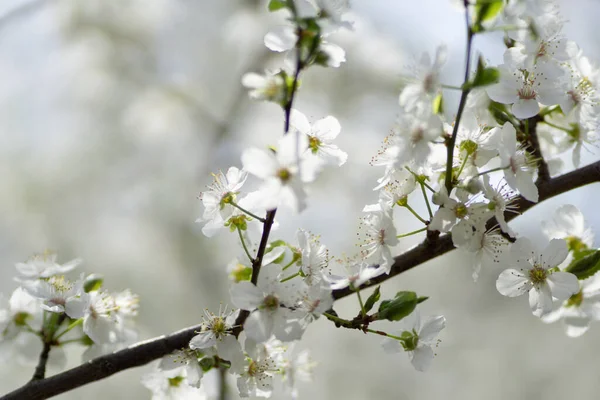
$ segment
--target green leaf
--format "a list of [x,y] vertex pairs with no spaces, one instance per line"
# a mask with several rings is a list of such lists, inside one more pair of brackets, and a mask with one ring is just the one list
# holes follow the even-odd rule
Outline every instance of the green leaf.
[[377,319],[385,319],[391,321],[399,321],[412,313],[418,304],[418,298],[415,292],[406,291],[402,291],[397,293],[394,299],[390,300],[384,300],[380,305],[377,315]]
[[378,302],[380,298],[380,286],[378,286],[375,290],[369,297],[366,301],[364,305],[365,309],[365,312],[368,312],[373,308],[374,304]]
[[486,86],[497,83],[500,77],[500,71],[496,68],[490,67],[486,67],[485,63],[482,56],[479,56],[476,73],[473,79],[462,86],[462,90],[469,90],[473,88],[479,87]]
[[268,5],[268,10],[271,12],[273,12],[287,7],[287,4],[285,0],[271,0]]
[[473,32],[480,32],[484,30],[484,27],[482,26],[482,22],[490,20],[496,17],[502,9],[504,5],[502,0],[478,0],[475,6],[474,13],[474,19]]
[[103,276],[98,274],[91,274],[85,279],[83,287],[85,292],[88,293],[100,289],[103,283]]
[[600,270],[600,250],[596,249],[591,252],[591,253],[584,256],[571,262],[571,264],[567,267],[565,271],[574,274],[580,280],[585,279],[593,275]]

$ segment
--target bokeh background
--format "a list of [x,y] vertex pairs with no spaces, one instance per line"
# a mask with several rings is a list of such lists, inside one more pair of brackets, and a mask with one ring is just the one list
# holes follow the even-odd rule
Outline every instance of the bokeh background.
[[[104,274],[106,287],[112,290],[129,288],[141,296],[139,323],[140,339],[146,339],[198,323],[204,308],[215,310],[229,299],[226,265],[237,255],[236,238],[225,234],[209,241],[194,221],[203,211],[197,196],[211,180],[210,173],[239,164],[243,148],[274,143],[281,134],[282,114],[276,105],[251,102],[240,83],[242,73],[280,67],[283,58],[264,49],[262,38],[271,28],[284,23],[283,15],[268,15],[265,0],[2,0],[0,6],[0,290],[7,295],[15,288],[13,264],[47,248],[57,250],[61,261],[83,257],[82,271]],[[507,299],[497,293],[494,283],[500,269],[483,271],[479,283],[473,284],[469,263],[455,251],[390,280],[381,288],[388,297],[403,289],[431,296],[422,306],[422,314],[444,314],[448,322],[430,372],[416,373],[404,355],[385,355],[377,338],[335,328],[323,319],[311,326],[299,348],[309,348],[318,364],[313,383],[300,383],[300,399],[533,399],[596,398],[600,388],[600,325],[578,339],[567,338],[560,323],[547,326],[531,315],[525,298]],[[340,120],[343,129],[338,143],[349,155],[349,162],[340,169],[326,171],[312,188],[309,210],[297,217],[279,213],[280,228],[272,237],[293,241],[298,226],[320,235],[332,254],[353,253],[361,207],[377,200],[372,188],[381,171],[367,164],[394,123],[402,73],[424,51],[433,52],[441,42],[449,46],[449,59],[442,79],[450,85],[462,83],[465,31],[462,13],[445,0],[354,0],[355,32],[339,32],[330,39],[347,50],[347,62],[338,69],[314,68],[305,73],[296,106],[313,120],[332,114]],[[565,201],[582,208],[592,228],[600,226],[597,202],[600,191],[596,184],[545,202],[513,222],[515,229],[543,244],[539,223]],[[600,39],[597,27],[600,5],[598,0],[565,0],[560,3],[567,22],[565,34],[580,45],[591,59],[600,62]],[[151,366],[129,371],[58,397],[62,399],[146,399],[151,395],[138,381]],[[0,394],[28,381],[34,368],[8,363],[0,367]],[[500,63],[503,49],[500,34],[477,37],[475,49],[493,63]],[[347,297],[336,305],[339,314],[356,315],[356,299]],[[401,232],[419,228],[408,214],[399,217]],[[80,363],[80,349],[69,351],[69,367]],[[397,253],[419,242],[418,237],[403,239]],[[449,116],[455,112],[456,94],[447,92]],[[585,163],[599,158],[596,148],[582,157]],[[287,398],[280,391],[273,398]]]

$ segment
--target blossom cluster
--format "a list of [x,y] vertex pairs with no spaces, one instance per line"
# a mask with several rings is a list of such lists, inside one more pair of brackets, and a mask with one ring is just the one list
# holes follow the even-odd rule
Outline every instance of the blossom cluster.
[[57,254],[49,251],[34,255],[25,262],[16,264],[17,276],[14,280],[21,285],[14,290],[7,303],[0,303],[0,344],[2,357],[14,357],[24,364],[35,364],[43,345],[51,345],[50,364],[63,368],[66,361],[63,347],[70,343],[77,343],[86,347],[82,357],[85,361],[121,348],[137,339],[137,334],[134,329],[134,318],[137,314],[139,301],[137,296],[127,290],[116,293],[110,293],[102,288],[103,280],[99,275],[81,275],[74,281],[65,276],[81,264],[81,259],[76,259],[64,264],[57,263]]
[[[404,237],[423,234],[425,248],[445,239],[471,259],[474,281],[484,270],[503,269],[496,281],[497,292],[510,298],[528,294],[531,313],[545,322],[564,321],[567,335],[575,337],[587,332],[592,321],[600,320],[600,250],[593,249],[593,235],[576,206],[564,205],[541,227],[550,241],[542,251],[507,223],[526,202],[537,202],[544,197],[538,187],[559,171],[561,154],[571,150],[574,167],[580,166],[583,145],[594,142],[600,126],[598,103],[598,72],[577,46],[562,35],[563,22],[556,5],[547,0],[461,2],[468,18],[467,61],[465,80],[460,87],[445,85],[441,79],[448,48],[439,46],[433,59],[426,52],[408,73],[398,99],[397,122],[370,163],[384,170],[373,186],[378,200],[365,206],[359,224],[358,253],[350,256],[333,257],[318,236],[299,228],[294,243],[269,237],[278,232],[277,212],[302,213],[309,205],[307,190],[325,168],[343,167],[349,156],[335,144],[342,125],[333,115],[311,122],[294,104],[301,73],[313,66],[338,68],[345,60],[345,50],[327,40],[338,30],[353,28],[347,19],[348,0],[270,0],[269,11],[285,13],[289,24],[266,34],[263,42],[268,49],[285,55],[285,67],[273,72],[245,74],[242,81],[252,99],[269,101],[281,106],[285,120],[283,136],[271,147],[244,149],[239,165],[213,175],[214,180],[200,196],[204,211],[199,219],[204,236],[211,237],[229,231],[239,244],[236,258],[228,265],[230,302],[236,309],[221,308],[216,314],[206,310],[198,330],[187,346],[163,358],[142,381],[155,398],[210,398],[211,385],[201,383],[216,370],[235,380],[240,397],[271,397],[276,376],[281,378],[292,399],[297,396],[296,381],[309,380],[315,364],[306,350],[297,349],[310,324],[324,319],[336,326],[385,337],[381,346],[386,353],[405,352],[414,368],[423,372],[431,366],[446,319],[441,315],[421,317],[421,304],[428,298],[406,290],[385,299],[379,285],[364,301],[360,291],[401,270],[393,251]],[[64,275],[79,265],[79,259],[60,266],[54,254],[43,254],[17,266],[20,286],[12,295],[8,308],[0,304],[0,344],[13,343],[12,350],[27,345],[29,338],[39,337],[42,343],[56,347],[55,358],[65,343],[76,342],[88,345],[87,358],[106,353],[134,339],[130,318],[136,315],[138,298],[128,291],[112,294],[102,289],[102,279],[94,275],[69,281]],[[504,64],[488,66],[481,55],[471,72],[471,43],[475,36],[493,30],[505,30]],[[356,316],[344,319],[334,311],[334,299],[355,294],[359,305]],[[444,109],[445,89],[460,90],[461,96],[457,115],[449,120]],[[372,327],[379,321],[400,322],[393,334]],[[421,227],[415,231],[401,232],[410,213]]]
[[[300,72],[312,65],[338,67],[344,58],[342,49],[325,41],[329,34],[352,25],[342,18],[347,6],[346,1],[272,1],[268,4],[271,11],[287,10],[291,24],[266,35],[264,44],[273,51],[286,53],[287,68],[261,75],[249,73],[242,80],[251,98],[279,103],[285,113],[285,133],[276,145],[268,149],[249,148],[241,154],[242,165],[214,175],[214,182],[201,196],[205,211],[199,220],[207,237],[222,231],[236,232],[244,254],[229,265],[231,303],[240,310],[206,315],[202,329],[188,346],[171,357],[177,361],[177,385],[144,384],[169,390],[181,390],[181,385],[199,389],[202,374],[217,366],[236,376],[240,396],[270,397],[274,375],[291,376],[284,366],[295,362],[278,360],[279,344],[299,342],[310,323],[323,316],[339,326],[385,336],[382,346],[386,352],[406,352],[416,370],[423,371],[430,367],[446,319],[442,315],[421,319],[418,304],[428,299],[411,292],[398,292],[395,297],[382,301],[380,287],[364,302],[359,292],[362,286],[394,270],[393,249],[404,237],[426,232],[428,242],[435,242],[440,234],[449,233],[454,246],[471,257],[475,281],[482,270],[496,264],[505,266],[495,285],[500,293],[511,298],[528,292],[532,313],[547,322],[563,318],[570,336],[582,334],[596,317],[597,271],[580,262],[596,255],[590,234],[584,227],[583,216],[573,205],[560,208],[554,221],[543,226],[551,241],[542,252],[509,226],[506,215],[518,214],[520,201],[539,201],[537,181],[548,178],[544,158],[551,158],[569,147],[558,145],[557,120],[569,120],[574,163],[578,167],[581,143],[591,141],[597,125],[596,74],[575,44],[561,36],[562,23],[556,7],[547,2],[503,2],[494,12],[480,15],[486,7],[469,7],[469,53],[472,37],[489,29],[506,27],[505,64],[490,68],[480,56],[475,70],[461,86],[461,105],[454,121],[444,115],[444,84],[440,81],[448,49],[440,45],[433,60],[425,53],[411,71],[400,94],[398,121],[371,164],[385,169],[374,188],[379,200],[364,207],[359,229],[359,254],[349,257],[332,258],[318,238],[299,228],[295,245],[282,240],[269,241],[269,234],[277,229],[276,213],[279,209],[300,213],[308,206],[306,187],[316,180],[323,167],[343,165],[349,156],[334,143],[342,128],[333,115],[313,122],[292,106]],[[355,292],[361,305],[358,316],[350,320],[339,317],[333,310],[334,290]],[[424,227],[413,232],[398,233],[398,208],[406,208]],[[401,321],[402,328],[395,334],[371,329],[369,325],[380,320]],[[155,373],[159,382],[174,379],[164,359]],[[421,216],[413,206],[419,197],[425,204],[429,216]],[[257,191],[245,191],[246,180],[258,178]],[[335,259],[346,273],[338,275],[330,263]]]

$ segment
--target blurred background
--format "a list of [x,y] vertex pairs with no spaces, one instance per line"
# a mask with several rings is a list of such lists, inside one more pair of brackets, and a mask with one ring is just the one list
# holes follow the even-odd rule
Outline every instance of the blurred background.
[[[263,36],[272,28],[284,23],[283,15],[269,14],[264,0],[3,0],[0,5],[0,291],[9,296],[16,286],[14,264],[48,248],[58,251],[60,263],[78,257],[85,259],[80,271],[104,274],[106,287],[114,291],[128,288],[142,296],[138,327],[142,340],[198,323],[204,308],[215,310],[229,299],[226,266],[235,255],[236,237],[227,234],[208,240],[195,222],[203,210],[197,196],[211,181],[210,173],[240,165],[240,154],[245,147],[273,144],[281,134],[283,115],[274,104],[251,102],[239,81],[243,73],[282,66],[282,58],[263,47]],[[596,398],[600,388],[600,325],[578,339],[567,338],[560,323],[547,326],[531,315],[525,298],[506,299],[496,291],[494,282],[501,269],[483,271],[478,283],[473,283],[470,264],[455,251],[390,280],[382,288],[385,297],[399,290],[413,290],[431,298],[421,306],[422,314],[444,314],[448,322],[430,372],[416,373],[404,354],[386,355],[379,346],[380,338],[335,328],[324,319],[310,326],[299,349],[309,348],[318,364],[313,383],[299,383],[299,399],[534,399]],[[295,242],[295,230],[301,227],[320,235],[332,255],[355,252],[355,234],[363,205],[376,202],[376,193],[371,190],[382,171],[367,164],[394,123],[402,73],[425,51],[433,52],[441,42],[449,46],[449,59],[443,75],[444,83],[460,85],[463,73],[465,32],[463,15],[446,0],[397,1],[392,0],[354,0],[350,19],[355,21],[355,32],[341,31],[329,39],[346,49],[347,62],[338,69],[312,68],[304,75],[296,106],[313,121],[333,114],[343,127],[337,144],[350,155],[343,168],[327,170],[312,187],[309,209],[298,217],[278,212],[280,227],[271,237]],[[595,210],[600,189],[594,184],[546,202],[514,221],[513,228],[543,244],[539,221],[550,216],[559,204],[570,203],[582,209],[592,227],[600,226],[600,214]],[[596,62],[600,61],[600,39],[597,28],[600,0],[562,0],[562,13],[568,21],[564,32]],[[138,380],[150,367],[127,371],[56,398],[65,399],[149,399],[150,393]],[[29,380],[34,369],[10,363],[0,367],[0,394],[15,388]],[[477,37],[475,49],[493,63],[501,63],[503,48],[500,34]],[[337,312],[348,317],[356,315],[356,298],[345,298],[336,305]],[[402,233],[419,227],[408,213],[398,227]],[[454,114],[458,94],[447,92],[447,112]],[[410,236],[395,249],[396,254],[422,240]],[[80,348],[69,351],[69,367],[80,363]],[[596,152],[583,152],[584,164],[599,158]],[[287,398],[279,391],[275,399]]]

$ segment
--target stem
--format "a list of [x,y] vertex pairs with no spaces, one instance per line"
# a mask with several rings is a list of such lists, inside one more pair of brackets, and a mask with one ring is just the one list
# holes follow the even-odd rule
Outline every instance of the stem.
[[461,87],[451,85],[441,84],[441,87],[445,89],[454,90],[458,90],[458,91],[462,90]]
[[256,215],[253,213],[243,208],[236,203],[232,201],[230,203],[232,206],[237,208],[251,217],[263,223],[264,224],[265,223],[265,219]]
[[558,125],[554,124],[544,120],[543,123],[554,128],[568,133],[569,131],[569,129],[565,127],[562,127]]
[[560,108],[560,106],[556,105],[557,106],[546,107],[542,108],[538,114],[538,117],[542,118],[546,116],[547,115],[551,114],[554,112],[559,110]]
[[457,180],[460,176],[465,166],[467,161],[468,161],[468,154],[463,161],[459,170],[457,174],[456,178]]
[[326,312],[325,312],[321,315],[323,315],[328,319],[339,324],[343,326],[348,325],[351,323],[350,321],[343,319],[333,315]]
[[433,193],[437,193],[436,192],[431,186],[426,183],[424,179],[413,171],[407,166],[405,166],[405,169],[408,171],[415,177],[416,181],[423,185]]
[[399,340],[400,342],[401,338],[400,337],[392,335],[382,331],[369,329],[368,328],[364,331],[371,333],[379,335],[388,337],[394,339]]
[[366,310],[364,306],[364,303],[360,294],[360,290],[356,289],[356,292],[360,306],[361,310],[361,314],[364,319],[366,316]]
[[300,275],[300,272],[296,272],[298,273],[292,274],[292,275],[285,278],[281,280],[280,279],[280,283],[283,283],[288,281]]
[[282,271],[284,271],[298,262],[298,260],[293,258],[289,263],[282,268]]
[[43,341],[43,348],[40,354],[38,362],[33,375],[31,381],[41,380],[45,378],[46,367],[51,347],[56,344],[54,337],[54,335],[62,323],[67,318],[65,313],[60,314],[54,313],[47,322],[47,325],[43,325],[41,334]]
[[447,146],[447,160],[445,182],[445,186],[448,193],[450,193],[453,185],[452,168],[453,164],[453,153],[460,121],[465,107],[467,98],[470,91],[466,84],[468,83],[470,73],[471,53],[472,43],[474,35],[470,25],[469,8],[465,6],[465,17],[467,28],[467,38],[466,61],[464,83],[464,88],[462,92],[452,135]]
[[495,168],[481,172],[474,176],[476,177],[487,174],[493,172],[504,170],[509,167],[499,167]]
[[238,226],[238,229],[237,229],[240,240],[244,250],[249,259],[252,264],[254,264],[254,259],[251,255],[247,247],[240,228]]
[[79,318],[70,324],[64,331],[57,335],[54,339],[57,340],[61,337],[67,333],[75,327],[82,324],[83,322],[83,318]]
[[428,221],[427,221],[418,215],[414,209],[407,204],[403,206],[408,209],[415,217],[423,223],[426,224],[428,224]]
[[425,190],[425,187],[423,182],[419,182],[420,184],[422,193],[427,207],[430,220],[433,218],[433,215],[429,200]]
[[400,238],[410,236],[416,234],[417,234],[426,230],[427,230],[427,227],[424,227],[419,229],[408,233],[397,235],[397,238]]

